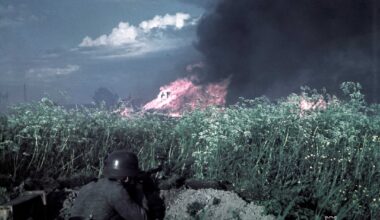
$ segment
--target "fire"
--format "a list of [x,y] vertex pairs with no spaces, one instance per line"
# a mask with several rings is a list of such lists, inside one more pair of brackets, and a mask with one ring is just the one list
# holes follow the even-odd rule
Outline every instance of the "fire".
[[[219,82],[204,84],[198,84],[194,82],[200,82],[197,76],[201,73],[205,66],[204,62],[199,62],[193,64],[187,65],[185,69],[189,76],[190,77],[180,78],[160,88],[160,91],[157,97],[143,106],[141,113],[148,111],[154,111],[166,114],[173,117],[181,117],[185,111],[192,111],[197,108],[204,109],[209,106],[224,106],[226,103],[227,88],[231,79],[228,78]],[[132,107],[128,108],[124,107],[123,109],[120,109],[119,113],[124,116],[129,117],[136,114],[135,109],[137,109]]]
[[311,101],[307,100],[304,98],[302,98],[299,105],[302,111],[312,110],[321,109],[326,109],[327,105],[326,101],[321,98],[315,101]]
[[118,113],[125,117],[129,117],[134,113],[134,109],[129,107],[126,107],[121,110],[116,112]]
[[308,111],[319,110],[325,110],[327,107],[328,103],[321,97],[316,100],[309,100],[303,97],[302,97],[299,103],[299,105],[301,112],[301,116],[305,114],[304,113]]
[[219,106],[224,106],[226,101],[227,89],[230,80],[227,79],[217,83],[212,83],[205,85],[197,85],[193,83],[192,79],[195,79],[192,77],[189,78],[181,78],[176,80],[168,85],[161,87],[157,98],[149,102],[143,106],[143,110],[153,110],[162,112],[174,117],[178,117],[182,115],[185,111],[191,111],[197,108],[203,109],[207,107],[212,105]]

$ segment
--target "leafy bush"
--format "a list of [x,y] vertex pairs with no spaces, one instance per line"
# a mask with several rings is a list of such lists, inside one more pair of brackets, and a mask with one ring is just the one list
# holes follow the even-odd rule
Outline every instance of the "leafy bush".
[[[341,88],[345,96],[341,100],[326,93],[304,88],[301,95],[292,94],[285,99],[273,102],[261,97],[251,100],[242,99],[240,103],[223,109],[211,107],[205,110],[197,110],[177,119],[151,114],[137,115],[128,119],[103,109],[88,109],[84,108],[68,110],[54,104],[46,99],[38,103],[15,106],[10,113],[0,118],[0,174],[11,174],[14,179],[19,180],[32,175],[69,176],[79,172],[100,175],[104,156],[113,149],[126,148],[138,153],[143,169],[154,167],[161,161],[165,161],[166,175],[173,173],[207,179],[227,180],[233,183],[236,189],[249,199],[253,199],[264,204],[270,213],[290,219],[319,217],[335,215],[339,218],[377,218],[380,214],[380,105],[367,105],[360,91],[360,85],[353,83],[344,83]],[[304,100],[314,103],[323,98],[326,107],[302,110],[299,103]]]

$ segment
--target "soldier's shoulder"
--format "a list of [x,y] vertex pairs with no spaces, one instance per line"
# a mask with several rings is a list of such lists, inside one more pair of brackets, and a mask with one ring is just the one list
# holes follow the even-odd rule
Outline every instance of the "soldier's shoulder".
[[102,192],[101,193],[112,203],[116,201],[118,201],[122,199],[126,199],[128,196],[128,194],[123,184],[118,181],[116,181],[105,179],[106,180],[101,180],[100,184],[102,185]]
[[101,178],[103,179],[99,179],[97,185],[100,187],[98,188],[103,188],[110,193],[114,192],[117,193],[124,189],[123,185],[118,181],[106,179],[107,178]]
[[88,183],[80,188],[80,191],[85,191],[90,189],[93,188],[93,187],[95,183],[96,182],[92,181]]

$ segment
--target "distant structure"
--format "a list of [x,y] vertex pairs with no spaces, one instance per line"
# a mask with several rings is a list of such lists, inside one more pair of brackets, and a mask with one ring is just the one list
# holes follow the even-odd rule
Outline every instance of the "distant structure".
[[94,102],[98,105],[101,105],[103,102],[105,105],[105,107],[110,108],[116,106],[117,102],[118,102],[119,96],[116,94],[115,94],[108,89],[103,87],[99,87],[95,92],[93,98]]

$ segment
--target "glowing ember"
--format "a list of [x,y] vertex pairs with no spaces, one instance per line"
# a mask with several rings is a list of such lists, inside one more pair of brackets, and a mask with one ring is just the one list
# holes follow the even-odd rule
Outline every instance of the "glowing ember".
[[308,100],[304,98],[302,98],[299,105],[302,112],[312,110],[322,109],[326,109],[327,105],[326,101],[322,98],[317,99],[319,100],[314,101]]
[[123,116],[125,117],[129,117],[134,113],[134,109],[129,107],[127,107],[118,112]]
[[151,101],[144,106],[142,110],[154,110],[166,113],[171,116],[177,117],[182,115],[186,111],[190,111],[196,108],[204,109],[205,108],[212,105],[221,106],[225,105],[225,98],[227,94],[227,88],[229,83],[228,79],[222,81],[218,83],[212,83],[204,86],[200,85],[196,85],[188,78],[181,78],[167,85],[160,88],[160,92],[157,97],[157,98]]

